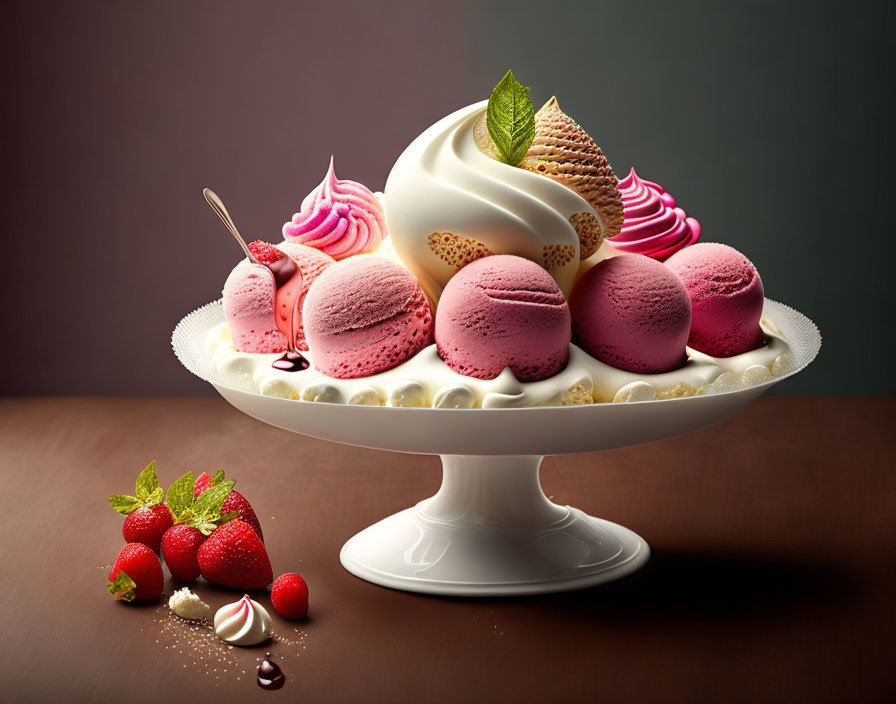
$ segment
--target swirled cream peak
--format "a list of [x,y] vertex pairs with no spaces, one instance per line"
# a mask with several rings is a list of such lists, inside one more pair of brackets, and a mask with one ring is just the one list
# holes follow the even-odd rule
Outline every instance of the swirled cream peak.
[[570,292],[578,269],[581,252],[580,239],[570,219],[585,214],[602,229],[598,213],[580,194],[554,180],[495,160],[479,149],[474,138],[474,127],[486,109],[486,100],[459,110],[438,121],[415,139],[398,158],[388,178],[385,189],[386,211],[390,235],[395,251],[401,260],[420,281],[433,302],[437,301],[447,281],[464,265],[478,258],[492,254],[514,254],[538,263],[548,270],[566,295]]
[[324,181],[302,201],[300,212],[294,214],[291,220],[283,225],[282,231],[285,239],[319,249],[337,260],[353,255],[372,252],[377,249],[387,235],[386,220],[382,205],[373,192],[360,183],[348,180],[339,180],[335,174],[332,156]]
[[625,220],[621,232],[610,240],[614,248],[625,253],[643,254],[662,261],[681,249],[697,241],[702,230],[697,220],[687,216],[683,209],[676,207],[676,200],[660,185],[640,178],[633,167],[628,176],[619,183],[625,214]]
[[270,637],[272,624],[271,617],[262,605],[252,599],[247,595],[238,601],[221,607],[216,613],[214,619],[215,633],[220,639],[232,644],[242,646],[249,646],[261,643]]

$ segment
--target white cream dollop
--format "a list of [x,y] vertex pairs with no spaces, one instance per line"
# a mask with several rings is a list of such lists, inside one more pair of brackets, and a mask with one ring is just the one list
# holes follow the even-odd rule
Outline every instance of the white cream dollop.
[[[430,345],[402,364],[375,375],[352,379],[335,379],[323,375],[313,368],[313,350],[303,353],[312,364],[308,369],[290,373],[270,366],[280,355],[235,352],[224,322],[212,328],[208,333],[206,350],[212,375],[239,388],[269,396],[308,401],[406,407],[464,408],[504,408],[567,405],[574,396],[575,402],[618,403],[664,399],[706,393],[722,393],[767,382],[788,372],[793,365],[790,347],[773,321],[766,317],[760,322],[768,343],[755,350],[729,358],[714,358],[690,348],[686,349],[687,361],[680,369],[658,374],[642,374],[616,369],[599,361],[574,344],[569,346],[569,360],[565,369],[553,376],[537,382],[519,382],[508,367],[495,379],[485,380],[461,375],[449,368],[439,357],[436,345]],[[231,374],[233,367],[243,371],[239,374]]]
[[199,620],[208,618],[210,614],[210,608],[208,604],[204,602],[194,593],[187,586],[175,591],[171,596],[168,603],[169,607],[174,614],[181,618],[189,620]]
[[221,607],[216,613],[214,619],[215,634],[222,640],[234,645],[243,646],[257,645],[270,638],[272,624],[271,617],[263,606],[246,595],[238,601]]

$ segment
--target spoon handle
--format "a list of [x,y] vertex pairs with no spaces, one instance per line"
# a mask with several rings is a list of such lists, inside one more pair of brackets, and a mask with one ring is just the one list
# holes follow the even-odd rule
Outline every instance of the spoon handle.
[[257,264],[260,263],[249,249],[245,241],[239,233],[233,220],[223,202],[217,194],[209,188],[203,189],[203,196],[209,205],[237,241],[250,261]]

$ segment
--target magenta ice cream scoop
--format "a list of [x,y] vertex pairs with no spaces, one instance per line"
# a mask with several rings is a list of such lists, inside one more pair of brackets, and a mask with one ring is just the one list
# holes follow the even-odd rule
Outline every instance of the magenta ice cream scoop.
[[577,341],[591,356],[615,368],[638,373],[661,373],[680,367],[686,360],[686,346],[691,325],[691,304],[686,290],[677,277],[662,263],[643,255],[622,255],[601,261],[582,276],[572,291],[570,304]]
[[432,342],[433,319],[429,304],[419,282],[402,266],[392,260],[370,255],[349,257],[325,269],[309,289],[303,305],[303,322],[314,365],[317,370],[334,378],[353,378],[369,376],[395,367]]
[[730,246],[717,243],[700,243],[681,250],[666,261],[666,266],[678,276],[689,294],[693,311],[693,317],[688,344],[695,349],[715,357],[727,357],[747,352],[764,344],[764,335],[759,326],[764,304],[764,288],[757,269],[745,256]]
[[519,381],[537,381],[554,375],[566,366],[571,335],[571,322],[568,304],[553,277],[539,265],[521,257],[510,255],[495,255],[476,260],[464,267],[448,281],[440,299],[436,314],[435,337],[439,354],[448,366],[460,374],[481,379],[493,379],[509,366]]

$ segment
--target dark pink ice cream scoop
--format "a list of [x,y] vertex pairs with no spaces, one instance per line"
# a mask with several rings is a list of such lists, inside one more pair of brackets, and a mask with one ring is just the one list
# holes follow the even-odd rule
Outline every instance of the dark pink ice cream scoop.
[[646,256],[633,254],[614,257],[601,261],[582,276],[573,289],[570,302],[577,342],[593,357],[613,367],[637,373],[661,373],[680,367],[686,360],[686,346],[691,323],[691,304],[686,290],[677,277],[663,264]]
[[567,302],[553,277],[539,265],[521,257],[510,255],[495,255],[476,260],[463,268],[450,279],[443,292],[436,312],[435,337],[439,354],[448,366],[460,374],[481,379],[493,379],[508,366],[519,381],[537,381],[554,375],[566,366],[571,335],[571,321]]
[[715,357],[728,357],[755,349],[764,343],[764,335],[759,326],[764,304],[764,288],[756,267],[742,254],[730,246],[717,243],[700,243],[680,250],[664,263],[678,276],[687,290],[692,304],[693,316],[688,344],[695,349]]

